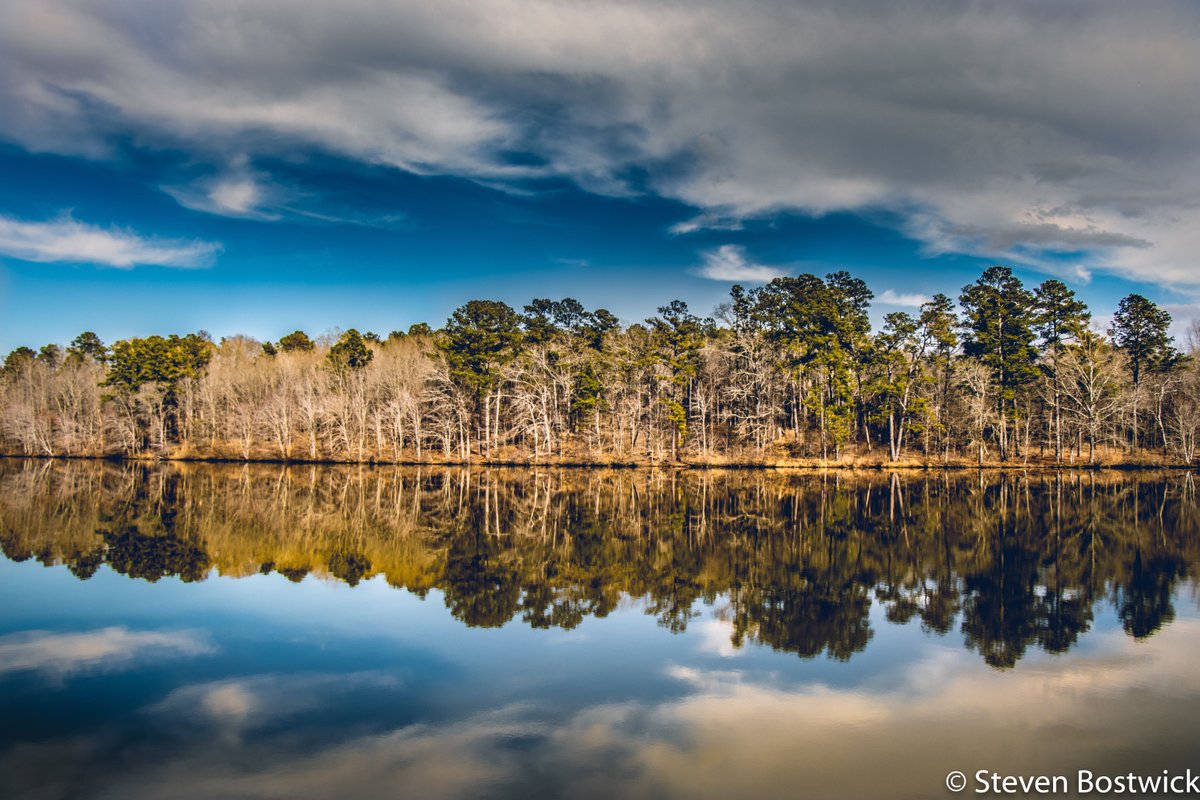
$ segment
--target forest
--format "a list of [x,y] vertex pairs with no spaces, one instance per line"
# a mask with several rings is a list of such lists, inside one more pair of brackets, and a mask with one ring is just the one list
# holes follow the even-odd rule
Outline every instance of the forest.
[[205,331],[104,342],[90,331],[68,343],[16,348],[0,368],[0,451],[7,455],[311,462],[779,465],[1194,464],[1200,430],[1200,325],[1194,322],[1183,352],[1168,334],[1172,320],[1168,312],[1138,293],[1122,298],[1107,330],[1098,331],[1087,308],[1067,285],[1053,278],[1029,289],[1007,267],[994,265],[952,299],[939,293],[912,312],[888,312],[876,330],[870,320],[871,289],[848,272],[782,277],[755,288],[733,285],[729,300],[702,318],[677,299],[659,307],[657,316],[624,327],[607,309],[587,310],[577,299],[534,299],[520,311],[496,300],[471,300],[437,329],[423,323],[385,335],[353,329],[312,338],[300,329],[273,342],[232,335],[215,342]]

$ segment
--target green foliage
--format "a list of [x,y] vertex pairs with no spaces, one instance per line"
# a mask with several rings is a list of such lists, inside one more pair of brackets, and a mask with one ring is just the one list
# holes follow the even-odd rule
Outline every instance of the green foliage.
[[541,298],[536,298],[524,307],[525,314],[522,318],[526,339],[529,343],[536,344],[548,342],[556,335],[563,332],[577,332],[582,325],[587,313],[580,302],[572,298],[567,298],[557,301]]
[[425,322],[419,322],[409,326],[407,333],[408,336],[423,337],[428,337],[432,336],[433,332],[432,328]]
[[67,351],[67,359],[74,362],[90,358],[98,363],[105,364],[108,359],[108,349],[96,334],[90,331],[86,331],[79,334],[69,345]]
[[340,371],[361,369],[371,362],[374,355],[373,351],[367,346],[365,337],[356,330],[352,328],[343,333],[338,342],[332,346],[327,356],[328,363],[336,370]]
[[312,351],[315,345],[305,332],[298,330],[281,338],[278,343],[278,349],[284,352],[303,351]]
[[920,342],[917,336],[918,322],[905,312],[892,312],[885,316],[883,329],[876,338],[873,360],[878,369],[870,387],[880,401],[880,410],[885,413],[895,413],[897,402],[905,396],[913,378],[913,372],[909,367],[916,362]]
[[63,350],[56,344],[48,344],[40,348],[36,359],[51,369],[55,369],[63,362]]
[[667,410],[667,418],[670,425],[677,437],[677,441],[682,441],[686,436],[688,427],[687,424],[688,419],[687,410],[684,405],[669,397],[659,398]]
[[828,274],[825,281],[812,274],[778,278],[748,294],[735,291],[733,310],[736,319],[747,314],[783,352],[781,366],[797,380],[809,379],[805,402],[818,416],[823,436],[828,435],[836,449],[850,438],[855,413],[854,380],[870,346],[869,300],[874,296],[865,283],[843,271]]
[[618,318],[606,309],[600,308],[591,313],[590,317],[581,330],[581,334],[590,348],[597,351],[603,350],[604,336],[611,331],[617,330],[620,326]]
[[585,363],[577,375],[571,405],[571,412],[577,426],[584,417],[602,409],[606,406],[603,396],[603,385],[596,371],[595,365],[591,363]]
[[929,301],[923,304],[920,309],[921,313],[919,321],[921,338],[924,344],[923,349],[927,352],[933,352],[948,359],[958,346],[958,337],[955,331],[959,324],[953,310],[953,301],[944,294],[938,293]]
[[945,406],[949,401],[954,368],[954,358],[959,342],[956,330],[959,326],[959,321],[955,315],[953,302],[946,294],[938,293],[921,306],[918,327],[919,350],[932,392],[937,398],[937,402],[929,402],[923,397],[917,397],[913,412],[920,414],[921,428],[944,431],[946,427]]
[[479,398],[489,393],[497,384],[501,367],[517,356],[521,341],[521,317],[508,305],[499,301],[473,300],[456,310],[448,320],[437,346],[445,355],[453,378]]
[[581,303],[573,298],[566,298],[556,301],[543,298],[536,298],[524,307],[525,314],[521,317],[526,339],[529,344],[541,344],[551,342],[556,336],[565,335],[580,340],[591,349],[602,350],[604,334],[619,327],[618,319],[605,309],[588,312]]
[[1032,381],[1036,376],[1034,365],[1036,357],[1033,327],[1037,319],[1034,297],[1012,273],[1010,267],[994,266],[987,269],[975,283],[964,287],[959,301],[966,315],[964,347],[965,354],[975,357],[990,370],[999,401],[1003,403],[1014,399],[1019,389]]
[[1172,344],[1172,339],[1167,333],[1172,320],[1170,314],[1140,294],[1131,294],[1121,300],[1114,316],[1110,333],[1118,349],[1124,352],[1128,358],[1133,384],[1137,386],[1145,372],[1163,371],[1173,366],[1179,358]]
[[1067,339],[1077,339],[1086,328],[1091,316],[1085,303],[1078,300],[1073,292],[1063,282],[1052,279],[1044,282],[1035,290],[1036,313],[1035,322],[1035,330],[1046,346],[1055,348]]
[[204,331],[180,337],[173,334],[167,337],[154,336],[121,340],[113,345],[108,375],[105,385],[133,392],[145,383],[154,383],[170,390],[182,379],[199,377],[213,355],[215,345]]
[[714,329],[712,320],[702,320],[689,312],[687,303],[675,299],[670,304],[657,308],[660,316],[646,320],[651,327],[651,335],[670,371],[671,382],[678,386],[685,386],[696,377],[699,371],[699,354],[706,338]]
[[15,349],[8,354],[5,360],[2,370],[4,374],[11,375],[15,375],[24,369],[36,359],[37,353],[31,348],[22,346]]
[[277,355],[278,351],[275,345],[268,341],[261,343],[262,353],[269,357],[273,357]]
[[802,369],[816,365],[823,365],[838,369],[845,367],[850,358],[865,349],[870,328],[868,309],[872,294],[864,282],[843,272],[829,274],[825,282],[813,274],[776,278],[764,287],[751,291],[749,299],[740,301],[735,295],[735,306],[752,307],[753,318],[765,329],[768,336],[786,348],[791,357],[793,366]]
[[646,320],[650,326],[650,338],[659,359],[666,367],[671,388],[666,396],[660,397],[660,401],[666,408],[669,425],[674,432],[677,445],[683,442],[687,435],[691,385],[700,372],[700,353],[707,337],[714,333],[715,326],[711,319],[702,320],[689,312],[687,303],[675,299],[670,304],[658,308],[659,316]]

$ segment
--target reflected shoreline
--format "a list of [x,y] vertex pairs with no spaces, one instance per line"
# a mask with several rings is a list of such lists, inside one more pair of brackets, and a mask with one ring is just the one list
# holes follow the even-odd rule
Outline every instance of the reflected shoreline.
[[233,577],[275,573],[297,583],[309,575],[354,586],[372,576],[422,597],[437,588],[452,616],[469,627],[499,627],[516,620],[534,628],[573,629],[585,618],[608,616],[627,598],[637,598],[664,629],[681,633],[695,617],[697,603],[715,604],[736,649],[751,642],[801,656],[849,660],[874,637],[869,610],[878,602],[892,625],[916,621],[931,635],[961,634],[964,646],[998,669],[1013,667],[1030,648],[1064,653],[1089,631],[1098,605],[1114,607],[1129,637],[1147,638],[1175,618],[1173,594],[1200,562],[1200,510],[1192,472],[1044,471],[845,471],[493,468],[216,464],[27,460],[0,462],[0,548],[10,560],[65,566],[82,581],[104,566],[134,579],[202,581],[212,574]]
[[932,472],[1172,472],[1200,474],[1200,465],[1156,460],[1077,463],[1037,460],[1021,462],[986,460],[982,463],[963,459],[924,461],[909,459],[893,462],[885,458],[830,461],[807,459],[781,461],[661,460],[513,460],[477,458],[470,459],[390,460],[385,459],[355,460],[256,457],[240,458],[203,456],[117,455],[54,455],[0,452],[0,462],[84,462],[141,465],[232,465],[290,467],[318,466],[323,467],[488,469],[636,470],[641,471],[739,471],[858,472]]

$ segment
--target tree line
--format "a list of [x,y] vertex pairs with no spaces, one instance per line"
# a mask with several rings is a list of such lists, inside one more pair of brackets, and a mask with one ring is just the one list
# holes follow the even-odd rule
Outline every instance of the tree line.
[[206,332],[125,339],[108,346],[89,331],[67,344],[15,349],[0,368],[0,447],[8,454],[381,462],[736,463],[1194,463],[1200,438],[1200,326],[1194,323],[1188,354],[1179,351],[1168,333],[1171,315],[1138,293],[1122,298],[1107,332],[1094,329],[1089,310],[1065,283],[1051,279],[1030,290],[1006,267],[995,265],[960,292],[957,302],[939,293],[915,310],[889,312],[875,331],[869,319],[871,289],[848,272],[778,278],[756,288],[733,285],[729,300],[702,318],[676,299],[643,322],[623,326],[607,309],[588,310],[576,299],[534,299],[520,311],[496,300],[471,300],[436,330],[423,323],[383,336],[354,329],[313,339],[300,329],[272,343],[235,335],[214,342]]

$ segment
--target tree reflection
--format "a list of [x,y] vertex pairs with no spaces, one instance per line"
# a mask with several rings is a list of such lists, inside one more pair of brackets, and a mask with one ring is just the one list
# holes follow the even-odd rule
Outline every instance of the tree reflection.
[[1140,549],[1136,555],[1128,579],[1117,587],[1114,602],[1125,631],[1136,639],[1142,639],[1148,637],[1174,618],[1172,599],[1176,580],[1188,574],[1183,562],[1169,555],[1157,554],[1145,559]]
[[1191,474],[1022,473],[826,473],[415,469],[346,467],[154,466],[65,462],[0,463],[0,548],[9,559],[66,565],[80,580],[92,577],[102,565],[135,579],[202,581],[213,571],[228,576],[277,573],[296,583],[309,577],[355,584],[376,577],[422,596],[436,588],[453,616],[471,626],[497,627],[516,619],[535,628],[573,628],[632,599],[671,631],[685,631],[706,604],[720,603],[736,647],[750,641],[805,657],[848,659],[867,646],[873,635],[870,609],[877,603],[890,624],[918,623],[931,636],[960,631],[965,645],[995,668],[1012,668],[1032,647],[1063,654],[1090,630],[1096,605],[1111,602],[1130,637],[1144,638],[1171,621],[1177,584],[1193,576],[1200,550],[1195,489]]

